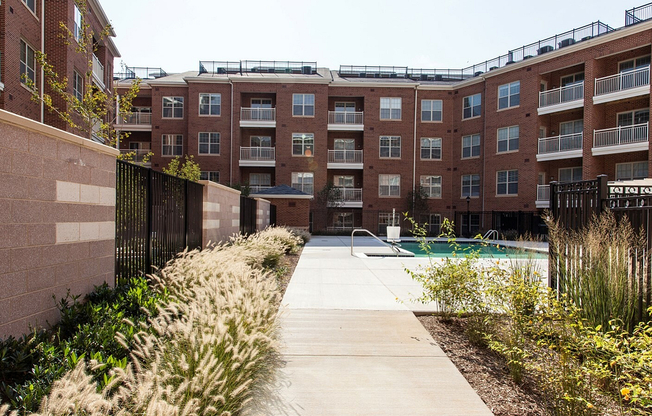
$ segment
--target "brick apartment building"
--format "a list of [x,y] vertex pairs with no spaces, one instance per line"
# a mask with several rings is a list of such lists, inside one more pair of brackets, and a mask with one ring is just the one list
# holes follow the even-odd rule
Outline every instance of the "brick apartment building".
[[[94,87],[110,92],[112,87],[114,58],[121,56],[111,38],[116,34],[111,30],[108,38],[102,39],[98,34],[110,23],[98,0],[88,0],[85,16],[73,0],[2,0],[0,4],[0,108],[67,131],[73,130],[55,114],[50,112],[39,103],[31,100],[31,92],[26,85],[25,76],[35,83],[40,93],[45,83],[40,69],[34,56],[37,51],[45,52],[56,73],[62,78],[67,76],[69,92],[83,94],[83,76],[88,70],[88,58],[76,51],[76,42],[65,43],[60,22],[76,34],[82,27],[82,21],[89,25],[92,32],[96,49],[93,55],[92,78]],[[67,111],[66,104],[57,96],[53,95],[54,104],[62,111]],[[44,92],[49,93],[47,85]]]
[[[626,11],[626,24],[617,30],[599,21],[510,51],[506,55],[460,70],[438,70],[401,67],[343,66],[336,70],[317,67],[315,62],[242,61],[238,62],[200,62],[199,71],[170,75],[161,70],[134,68],[116,78],[118,89],[136,75],[145,79],[131,116],[119,123],[118,128],[132,133],[120,147],[144,152],[152,150],[151,166],[161,170],[174,155],[194,155],[205,178],[228,185],[248,183],[254,194],[266,188],[285,184],[314,196],[330,182],[340,189],[340,200],[327,210],[323,201],[312,200],[312,230],[347,230],[360,226],[382,234],[392,214],[408,210],[412,193],[420,187],[428,194],[427,205],[417,219],[428,222],[435,233],[443,217],[454,218],[461,234],[492,229],[540,232],[540,214],[548,205],[548,182],[595,178],[599,174],[607,174],[610,181],[648,178],[650,169],[649,129],[652,22],[641,16],[651,16],[652,4]],[[284,205],[279,212],[292,212]]]

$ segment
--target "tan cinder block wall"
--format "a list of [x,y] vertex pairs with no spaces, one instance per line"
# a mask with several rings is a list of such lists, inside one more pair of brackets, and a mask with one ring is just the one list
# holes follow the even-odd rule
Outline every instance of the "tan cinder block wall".
[[271,203],[267,200],[259,198],[256,198],[257,203],[256,224],[256,228],[259,232],[263,230],[270,225],[270,209]]
[[217,243],[225,241],[234,234],[239,233],[240,227],[240,191],[209,181],[198,181],[204,185],[203,192],[203,247],[207,247],[209,243]]
[[117,150],[7,112],[0,111],[0,338],[25,333],[32,326],[44,326],[48,323],[55,323],[59,317],[53,298],[62,299],[69,288],[72,295],[85,294],[104,282],[114,285],[115,245],[115,171]]

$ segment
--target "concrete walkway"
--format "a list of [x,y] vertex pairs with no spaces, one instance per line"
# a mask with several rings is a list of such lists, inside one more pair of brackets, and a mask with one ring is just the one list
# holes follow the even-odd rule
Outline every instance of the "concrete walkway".
[[[305,247],[284,298],[280,318],[283,342],[283,358],[286,363],[281,375],[280,401],[264,414],[313,416],[322,415],[393,415],[490,416],[491,412],[417,320],[412,311],[434,310],[433,305],[412,304],[409,299],[421,294],[421,289],[404,270],[404,265],[413,270],[426,259],[404,258],[359,258],[350,255],[350,238],[315,236]],[[369,238],[356,238],[356,251],[379,251],[378,242]]]

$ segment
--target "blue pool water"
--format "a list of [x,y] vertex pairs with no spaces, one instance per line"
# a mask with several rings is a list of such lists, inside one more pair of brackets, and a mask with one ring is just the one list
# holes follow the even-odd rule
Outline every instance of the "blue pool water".
[[[547,254],[530,250],[525,250],[493,245],[486,245],[479,243],[458,243],[459,247],[457,252],[457,256],[462,256],[471,251],[477,251],[480,258],[524,258],[543,259],[547,258]],[[454,249],[446,242],[430,242],[430,255],[434,257],[448,257],[452,256]],[[414,253],[416,257],[426,257],[427,255],[417,242],[401,242],[400,247]]]

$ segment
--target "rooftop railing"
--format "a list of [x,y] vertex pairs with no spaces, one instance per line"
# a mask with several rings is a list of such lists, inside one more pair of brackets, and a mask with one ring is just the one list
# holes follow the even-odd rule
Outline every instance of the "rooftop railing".
[[632,8],[631,10],[625,10],[625,26],[629,26],[652,18],[652,2],[644,5]]
[[317,73],[317,62],[291,61],[257,61],[247,60],[243,61],[199,61],[199,74],[215,74],[260,73],[291,74],[295,74],[312,75]]
[[645,86],[650,84],[650,65],[630,71],[627,71],[601,78],[595,78],[595,96],[602,95]]
[[353,76],[361,78],[369,77],[372,78],[406,78],[408,67],[386,66],[365,66],[341,65],[338,73],[342,76]]
[[539,107],[541,108],[573,101],[584,99],[584,82],[575,84],[540,92],[539,95]]
[[114,79],[118,80],[129,79],[155,79],[167,76],[168,75],[162,68],[148,67],[131,67],[125,66],[122,72],[114,73]]

